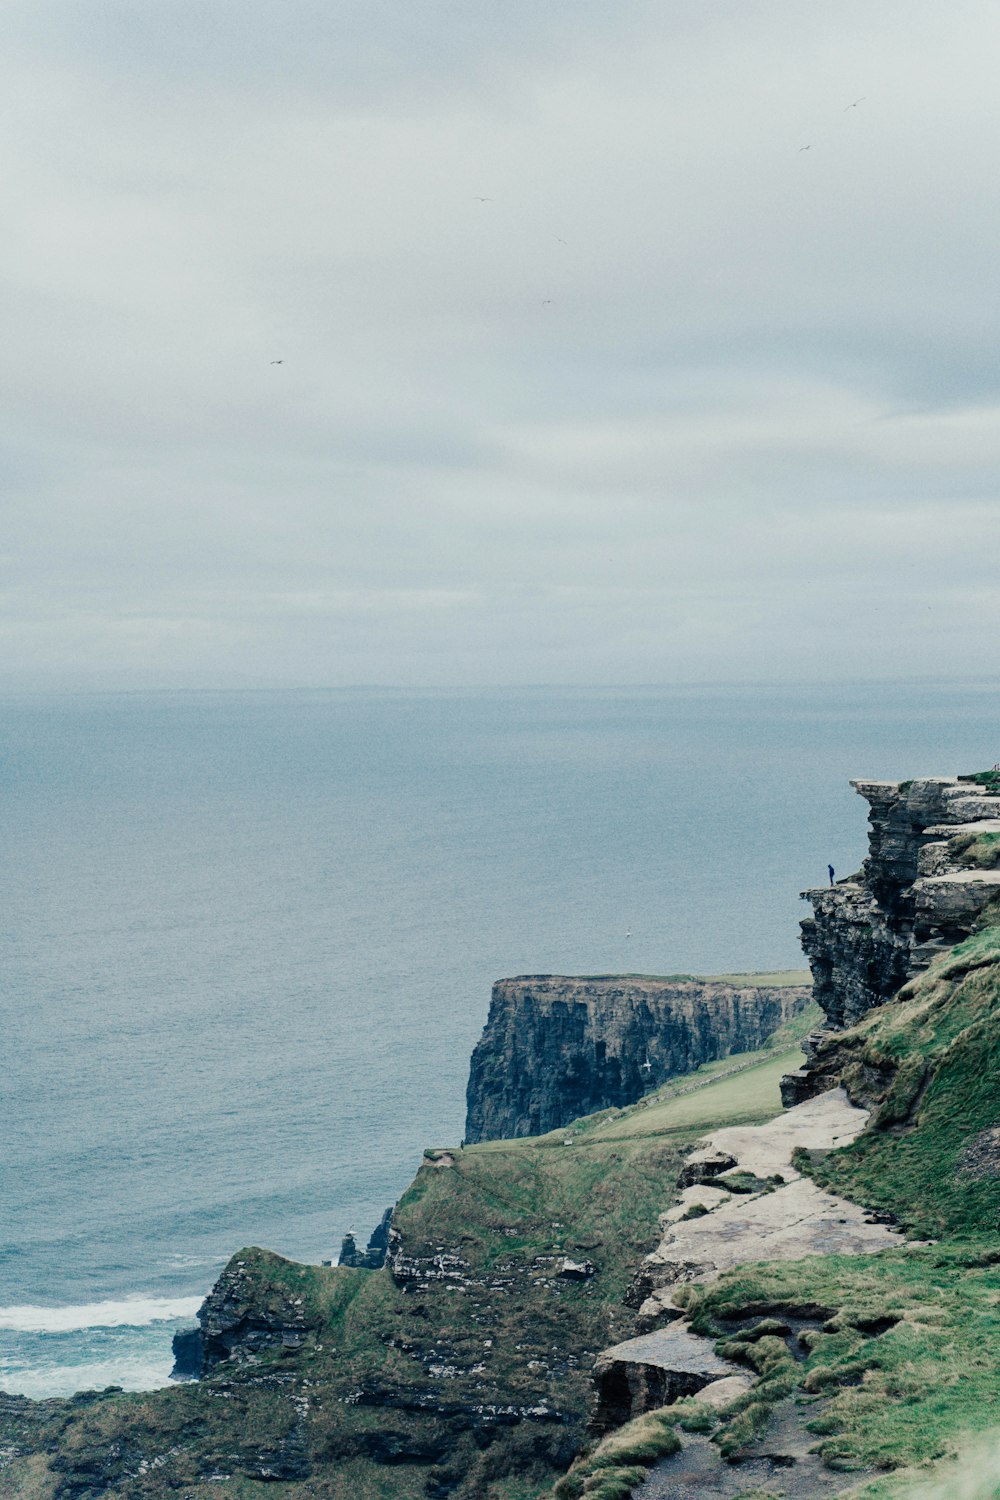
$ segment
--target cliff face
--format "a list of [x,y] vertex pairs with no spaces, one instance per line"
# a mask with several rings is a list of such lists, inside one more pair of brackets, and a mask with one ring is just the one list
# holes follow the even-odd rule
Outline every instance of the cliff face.
[[743,983],[633,976],[592,977],[530,976],[497,981],[486,1026],[472,1058],[468,1088],[467,1142],[542,1134],[596,1110],[629,1105],[669,1078],[728,1055],[757,1048],[782,1024],[810,1002],[809,986],[754,984],[752,975]]
[[924,970],[935,957],[970,935],[984,907],[1000,893],[1000,795],[966,778],[931,778],[898,783],[859,780],[851,783],[870,804],[869,854],[859,875],[834,886],[804,892],[814,911],[802,924],[802,944],[812,970],[814,995],[834,1029],[852,1025],[869,1010],[894,995],[906,981]]

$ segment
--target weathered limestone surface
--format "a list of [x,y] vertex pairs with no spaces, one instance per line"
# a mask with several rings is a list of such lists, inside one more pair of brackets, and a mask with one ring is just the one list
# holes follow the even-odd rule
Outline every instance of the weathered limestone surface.
[[[864,1127],[869,1113],[851,1105],[842,1087],[805,1102],[762,1125],[725,1127],[713,1132],[691,1153],[679,1180],[682,1186],[679,1202],[660,1216],[661,1242],[643,1263],[626,1300],[639,1309],[641,1324],[654,1331],[604,1351],[595,1363],[596,1427],[602,1430],[719,1381],[746,1374],[716,1358],[710,1342],[691,1333],[673,1296],[683,1283],[707,1281],[742,1264],[824,1255],[871,1254],[903,1243],[901,1234],[851,1202],[820,1189],[791,1164],[795,1148],[830,1149],[850,1143]],[[707,1182],[696,1180],[698,1163],[717,1164],[721,1159],[733,1165]]]
[[[662,1242],[646,1259],[636,1281],[632,1299],[647,1322],[677,1315],[671,1290],[683,1282],[707,1280],[742,1263],[800,1258],[812,1255],[872,1253],[902,1243],[900,1235],[857,1205],[821,1189],[791,1164],[795,1148],[830,1149],[850,1143],[864,1127],[869,1113],[850,1104],[843,1088],[836,1088],[796,1106],[762,1126],[726,1127],[715,1131],[689,1160],[688,1164],[723,1154],[734,1159],[736,1166],[707,1187],[699,1183],[683,1189],[678,1204],[661,1216]],[[695,1207],[709,1210],[690,1218],[684,1217]],[[727,1178],[735,1174],[734,1189],[727,1191]]]
[[[851,783],[870,805],[869,855],[857,877],[803,893],[814,911],[802,924],[802,943],[812,971],[814,996],[834,1029],[851,1025],[874,1006],[882,1003],[935,958],[971,933],[983,908],[1000,894],[1000,797],[968,781],[940,776],[896,783],[858,780]],[[794,1104],[799,1087],[794,1075],[784,1098]]]
[[526,976],[498,981],[493,988],[489,1019],[472,1057],[468,1089],[467,1142],[541,1134],[595,1111],[631,1104],[669,1078],[730,1054],[760,1047],[773,1031],[810,1002],[809,986],[736,984],[687,978]]

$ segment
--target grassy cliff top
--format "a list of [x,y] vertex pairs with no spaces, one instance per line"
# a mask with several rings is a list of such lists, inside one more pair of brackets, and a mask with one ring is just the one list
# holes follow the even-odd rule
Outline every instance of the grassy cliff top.
[[570,975],[515,975],[510,982],[529,979],[558,978],[576,979],[581,982],[610,983],[625,980],[647,981],[661,983],[688,983],[723,984],[739,988],[776,988],[809,986],[812,982],[809,970],[788,970],[739,973],[727,973],[710,975],[686,973],[654,974],[636,972]]

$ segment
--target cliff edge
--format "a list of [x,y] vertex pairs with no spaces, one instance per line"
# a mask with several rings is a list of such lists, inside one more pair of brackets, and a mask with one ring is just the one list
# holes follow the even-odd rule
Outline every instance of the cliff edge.
[[690,976],[525,976],[500,980],[494,985],[488,1019],[471,1061],[467,1097],[466,1139],[468,1143],[543,1134],[598,1110],[628,1106],[670,1078],[729,1055],[754,1050],[810,1003],[811,991],[802,974],[697,979]]
[[782,1101],[790,1107],[828,1085],[829,1067],[817,1065],[832,1036],[857,1024],[868,1012],[898,995],[901,989],[988,921],[993,902],[1000,901],[1000,775],[989,772],[966,777],[929,777],[898,782],[857,780],[850,783],[869,804],[869,853],[860,872],[834,885],[802,892],[814,910],[801,924],[803,949],[812,970],[814,998],[826,1015],[826,1027],[804,1043],[808,1066],[788,1076],[782,1086]]

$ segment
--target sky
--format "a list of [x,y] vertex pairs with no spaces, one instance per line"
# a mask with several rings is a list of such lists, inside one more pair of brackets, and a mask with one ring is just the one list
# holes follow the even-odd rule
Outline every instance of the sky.
[[990,668],[1000,602],[1000,106],[996,84],[1000,11],[994,0],[829,0],[504,0],[7,0],[0,77],[2,400],[0,471],[0,685],[11,687],[292,687],[355,684],[606,684],[914,677]]

